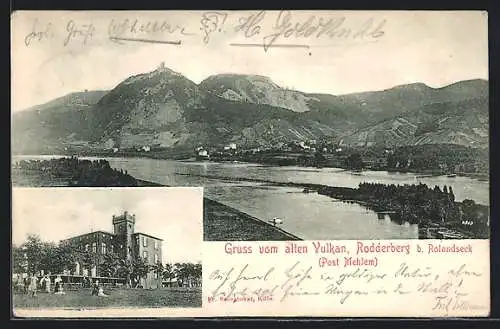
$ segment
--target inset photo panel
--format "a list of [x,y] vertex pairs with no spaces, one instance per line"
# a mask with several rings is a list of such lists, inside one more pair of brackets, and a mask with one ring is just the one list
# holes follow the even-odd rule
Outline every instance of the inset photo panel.
[[13,188],[12,258],[12,297],[14,314],[22,316],[43,316],[43,310],[104,311],[108,309],[127,310],[127,314],[134,315],[134,309],[157,309],[200,308],[202,303],[201,293],[202,277],[201,253],[203,197],[201,188]]

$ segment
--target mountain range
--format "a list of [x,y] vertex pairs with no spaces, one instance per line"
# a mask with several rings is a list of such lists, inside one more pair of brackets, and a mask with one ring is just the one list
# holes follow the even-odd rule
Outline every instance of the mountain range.
[[246,147],[271,146],[281,142],[316,140],[326,140],[354,146],[375,145],[397,146],[442,143],[451,143],[476,147],[488,147],[488,80],[461,81],[442,88],[432,88],[422,83],[408,84],[385,90],[339,95],[305,93],[280,87],[266,76],[230,74],[214,75],[197,84],[180,74],[160,65],[156,70],[127,78],[111,90],[77,92],[13,114],[12,119],[12,151],[18,153],[49,152],[54,149],[79,146],[102,149],[115,147],[134,148],[146,145],[167,148],[189,148],[201,145],[221,145],[233,142]]

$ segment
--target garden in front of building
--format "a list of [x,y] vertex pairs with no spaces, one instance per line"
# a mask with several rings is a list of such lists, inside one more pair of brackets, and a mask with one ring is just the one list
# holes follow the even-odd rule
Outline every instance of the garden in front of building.
[[[121,260],[116,254],[108,253],[100,260],[92,250],[76,249],[70,246],[45,242],[35,235],[30,235],[21,246],[13,246],[12,260],[13,274],[11,285],[13,290],[12,305],[14,309],[87,309],[110,308],[193,308],[202,306],[202,269],[200,263],[164,263],[148,264],[145,259],[139,257],[133,261]],[[104,276],[97,277],[91,270],[81,275],[69,270],[77,259],[87,268],[99,266]],[[141,284],[148,274],[153,274],[152,281],[157,284],[148,286]]]
[[193,307],[201,307],[202,302],[201,287],[167,287],[158,289],[122,288],[110,288],[105,290],[106,296],[92,296],[90,288],[84,288],[76,290],[65,291],[65,294],[61,295],[40,291],[34,296],[20,292],[13,292],[13,307],[21,309],[44,309],[48,308],[77,309],[116,308],[142,307],[144,308],[167,307],[171,308],[178,307],[192,308]]

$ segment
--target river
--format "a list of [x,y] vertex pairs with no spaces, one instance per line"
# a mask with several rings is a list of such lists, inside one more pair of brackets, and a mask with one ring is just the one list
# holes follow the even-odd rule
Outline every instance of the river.
[[[355,187],[362,182],[377,182],[387,184],[413,184],[422,182],[430,186],[452,186],[457,201],[470,199],[482,204],[489,205],[489,182],[459,176],[452,178],[446,176],[430,177],[420,177],[416,174],[404,173],[392,173],[377,171],[365,171],[360,174],[336,168],[275,167],[243,163],[187,162],[168,160],[160,160],[145,158],[123,158],[111,157],[106,158],[114,168],[127,170],[129,174],[137,178],[171,186],[204,186],[205,196],[264,220],[276,217],[283,219],[282,228],[287,231],[304,239],[414,239],[418,238],[418,226],[405,223],[400,225],[387,219],[378,219],[377,214],[357,204],[346,203],[313,193],[305,194],[298,188],[270,186],[258,183],[213,179],[198,176],[201,175],[223,176],[233,178],[244,178],[261,179],[279,182],[310,183],[334,186]],[[13,161],[24,159],[47,159],[61,156],[13,156]],[[104,157],[87,157],[87,159],[96,159]]]

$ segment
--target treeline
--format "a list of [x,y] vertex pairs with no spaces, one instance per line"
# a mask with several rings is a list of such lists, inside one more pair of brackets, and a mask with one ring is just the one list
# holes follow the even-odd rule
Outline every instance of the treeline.
[[230,161],[234,160],[280,166],[334,167],[339,167],[350,170],[361,170],[367,168],[378,170],[409,172],[431,172],[437,174],[450,174],[457,173],[485,175],[489,172],[489,155],[488,150],[451,144],[442,144],[403,146],[393,149],[380,146],[362,147],[339,147],[337,151],[333,151],[332,146],[325,144],[328,151],[324,153],[322,145],[313,151],[300,149],[289,151],[277,149],[264,150],[256,152],[249,150],[243,150],[236,154],[211,154],[211,160],[218,161]]
[[407,221],[412,224],[427,225],[438,225],[468,232],[478,238],[489,238],[489,214],[487,206],[475,204],[474,200],[465,200],[461,202],[455,202],[453,188],[445,186],[442,188],[438,186],[432,188],[424,184],[401,185],[372,183],[360,183],[358,189],[323,187],[319,189],[318,193],[343,200],[354,200],[377,212],[387,212],[393,221],[401,223]]
[[104,187],[127,186],[138,186],[137,180],[125,171],[111,168],[109,162],[103,159],[95,160],[82,160],[75,157],[67,157],[63,158],[46,160],[22,160],[16,163],[16,168],[22,171],[37,171],[37,174],[50,176],[55,178],[66,179],[69,186],[83,186]]
[[434,170],[440,170],[450,173],[458,172],[471,173],[485,173],[489,172],[489,159],[488,150],[449,144],[438,144],[434,145],[429,145],[407,146],[397,148],[394,153],[387,155],[387,169]]
[[202,274],[202,266],[198,263],[186,263],[164,264],[160,262],[153,265],[148,265],[145,259],[138,257],[130,261],[126,260],[115,253],[107,253],[99,258],[96,253],[83,249],[75,248],[71,245],[50,243],[43,241],[36,235],[30,235],[21,246],[13,246],[12,253],[12,259],[13,273],[21,273],[36,274],[41,273],[62,274],[74,271],[76,262],[83,268],[88,269],[90,277],[90,268],[95,267],[99,269],[99,274],[105,277],[122,278],[130,287],[139,287],[140,279],[144,277],[150,272],[155,272],[158,276],[159,286],[164,279],[172,285],[181,286],[201,286]]

